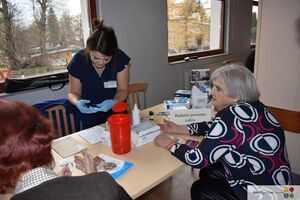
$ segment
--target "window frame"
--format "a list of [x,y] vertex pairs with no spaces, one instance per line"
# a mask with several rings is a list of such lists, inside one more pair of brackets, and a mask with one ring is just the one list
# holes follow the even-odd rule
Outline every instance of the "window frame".
[[[92,22],[92,19],[97,18],[97,15],[96,0],[87,0],[88,2],[88,7],[89,19],[89,23],[91,27]],[[61,74],[68,75],[68,74],[67,70],[66,72],[54,72],[50,74],[44,75],[39,75],[33,76],[36,77],[46,77]],[[2,81],[0,83],[0,94],[3,93],[5,93],[5,83],[6,82]],[[29,77],[27,78],[22,78],[25,80],[32,79],[33,77]],[[28,91],[30,91],[29,89]]]
[[225,0],[219,0],[222,2],[221,9],[221,27],[222,25],[220,36],[220,49],[217,49],[205,51],[188,53],[176,55],[173,55],[169,56],[168,54],[168,62],[170,63],[184,61],[184,58],[193,56],[194,57],[201,58],[213,55],[216,55],[221,54],[225,52],[224,48],[225,28]]

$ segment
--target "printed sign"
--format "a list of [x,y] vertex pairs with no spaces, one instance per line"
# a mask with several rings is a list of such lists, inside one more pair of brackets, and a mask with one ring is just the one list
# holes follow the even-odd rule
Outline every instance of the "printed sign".
[[206,121],[210,121],[211,119],[211,109],[209,108],[204,108],[202,109],[191,109],[175,110],[171,110],[169,116],[170,120],[176,123],[181,125],[186,124],[196,123]]

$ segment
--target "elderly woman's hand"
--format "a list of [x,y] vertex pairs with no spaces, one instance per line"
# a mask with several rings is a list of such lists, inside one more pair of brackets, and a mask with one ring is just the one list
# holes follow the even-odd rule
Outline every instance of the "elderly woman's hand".
[[71,176],[72,174],[72,173],[69,167],[68,166],[64,166],[63,169],[58,172],[58,175],[61,176]]
[[158,123],[158,124],[163,132],[168,133],[174,133],[189,134],[188,129],[186,125],[179,125],[169,120],[164,119],[164,123]]
[[169,150],[169,148],[175,144],[175,141],[170,138],[170,137],[165,134],[161,134],[159,135],[154,139],[154,143],[155,145]]
[[83,157],[77,156],[74,157],[74,161],[76,165],[75,164],[76,168],[77,168],[86,174],[92,173],[97,171],[95,166],[93,157],[85,151],[83,152],[82,153]]

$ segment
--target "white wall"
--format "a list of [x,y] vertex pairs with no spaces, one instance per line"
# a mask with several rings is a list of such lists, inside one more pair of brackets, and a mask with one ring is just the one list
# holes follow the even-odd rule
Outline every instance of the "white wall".
[[291,165],[292,171],[295,173],[300,174],[300,172],[299,151],[300,135],[299,133],[295,133],[287,131],[285,131],[285,135],[286,139],[287,147],[288,154]]
[[260,40],[257,55],[258,66],[256,74],[264,102],[275,107],[284,108],[289,110],[300,111],[300,94],[299,90],[300,84],[300,78],[299,80],[300,70],[299,66],[300,60],[300,45],[298,41],[299,35],[300,34],[297,25],[297,23],[300,18],[300,0],[288,0],[284,1],[280,0],[262,0],[262,11],[260,32],[259,39]]
[[[300,0],[260,0],[260,6],[261,8],[259,29],[257,36],[259,42],[257,42],[255,73],[262,96],[261,98],[264,103],[270,106],[281,108],[294,111],[300,112],[300,94],[299,90],[300,86],[300,81],[299,77],[300,73],[300,69],[299,65],[300,61],[300,44],[299,40],[300,36],[299,26],[300,14]],[[300,141],[300,134],[286,132],[287,146],[292,169],[296,173],[300,174],[300,165],[298,152]]]

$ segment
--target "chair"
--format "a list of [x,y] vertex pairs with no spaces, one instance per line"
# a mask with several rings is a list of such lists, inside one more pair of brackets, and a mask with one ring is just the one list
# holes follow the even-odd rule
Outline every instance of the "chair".
[[145,109],[146,105],[146,91],[148,87],[148,83],[130,83],[129,86],[128,91],[128,95],[127,102],[129,106],[128,111],[131,111],[133,108],[135,103],[137,104],[138,108],[142,109],[141,108],[140,95],[140,93],[144,93],[143,100],[144,98],[144,103],[143,105]]
[[[51,122],[51,130],[52,134],[53,134],[57,133],[57,137],[61,137],[65,134],[66,135],[76,132],[75,127],[74,120],[74,116],[71,112],[69,115],[69,121],[68,119],[65,107],[62,105],[56,105],[46,110],[47,113],[48,111],[48,116]],[[68,125],[68,121],[70,122]],[[55,127],[55,123],[56,121],[56,125]]]
[[51,132],[53,136],[53,138],[57,138],[61,137],[65,135],[71,134],[80,130],[82,130],[82,125],[80,119],[79,111],[72,105],[71,104],[67,99],[58,99],[54,100],[51,100],[32,105],[42,112],[43,115],[48,118],[51,122]]

